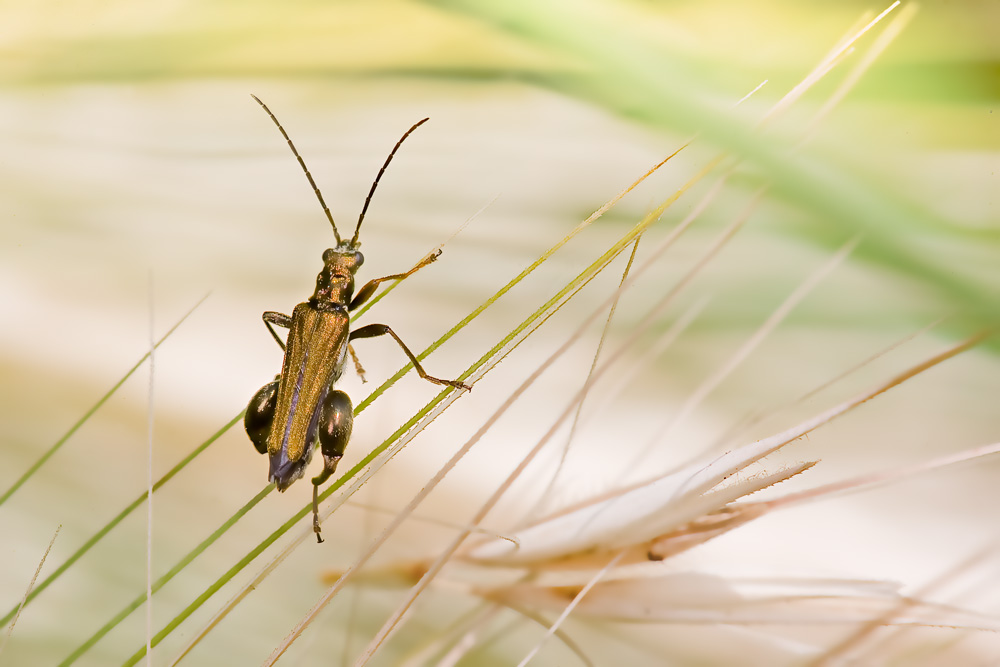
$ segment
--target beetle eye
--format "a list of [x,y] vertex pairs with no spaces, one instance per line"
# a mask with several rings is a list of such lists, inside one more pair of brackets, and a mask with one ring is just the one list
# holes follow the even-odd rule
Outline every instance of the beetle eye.
[[331,248],[324,251],[322,258],[324,263],[328,263],[332,259],[335,254],[335,249]]
[[354,254],[354,258],[356,266],[359,267],[364,263],[364,259],[363,255],[359,252],[355,252]]

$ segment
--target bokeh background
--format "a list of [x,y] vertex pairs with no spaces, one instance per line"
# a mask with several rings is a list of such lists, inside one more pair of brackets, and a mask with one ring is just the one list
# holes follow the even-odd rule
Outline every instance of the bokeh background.
[[[365,279],[406,269],[486,207],[446,248],[440,261],[406,281],[366,319],[389,323],[416,350],[423,349],[607,200],[697,133],[696,142],[425,362],[431,374],[454,377],[720,151],[742,164],[708,215],[623,301],[608,336],[619,341],[764,183],[771,185],[757,213],[631,358],[646,366],[611,406],[593,400],[594,421],[577,435],[554,499],[564,503],[786,427],[1000,319],[1000,5],[971,1],[898,8],[914,14],[849,95],[814,128],[809,122],[844,76],[837,69],[764,132],[753,129],[767,110],[802,78],[865,12],[885,9],[867,2],[415,2],[122,2],[0,3],[0,281],[3,453],[0,488],[5,490],[144,354],[150,344],[207,293],[211,295],[156,353],[154,379],[154,474],[159,475],[231,419],[279,368],[281,355],[259,320],[262,310],[288,311],[311,293],[323,249],[334,244],[325,219],[286,145],[249,94],[259,95],[280,118],[310,166],[343,232],[351,228],[376,171],[399,134],[424,115],[432,118],[404,146],[378,189],[363,230]],[[893,580],[914,591],[996,537],[997,463],[988,460],[772,516],[685,555],[678,566],[734,575],[800,575]],[[300,549],[189,657],[197,664],[260,662],[320,595],[323,567],[343,567],[512,389],[617,285],[620,265],[592,285],[385,468],[357,498],[375,508],[346,507],[327,524],[328,545]],[[5,611],[16,606],[57,526],[63,526],[41,574],[49,572],[145,488],[148,376],[134,375],[0,510],[0,591]],[[795,489],[1000,440],[1000,345],[994,339],[822,430],[772,462],[823,459]],[[0,658],[11,664],[51,664],[67,656],[144,587],[145,518],[140,510],[26,608]],[[266,466],[237,426],[155,496],[154,569],[160,575],[265,485]],[[514,466],[586,377],[601,332],[595,326],[431,497],[420,514],[461,524],[476,501]],[[805,277],[853,237],[861,240],[853,254],[636,471],[625,466],[693,389],[725,361]],[[157,629],[308,498],[308,484],[272,495],[154,598]],[[333,604],[287,657],[304,665],[352,658],[394,607],[396,591],[363,591]],[[636,664],[727,662],[714,628],[588,629],[595,661],[627,651]],[[346,463],[354,463],[434,394],[433,388],[409,376],[358,418]],[[409,624],[378,657],[394,665],[468,608],[461,594],[428,595]],[[940,324],[817,398],[720,442],[742,418],[781,405],[941,317]],[[413,520],[379,555],[388,560],[430,554],[452,534],[448,527]],[[78,664],[119,663],[144,644],[141,610],[93,647]],[[512,624],[466,664],[514,664],[541,634],[536,626]],[[560,455],[553,449],[491,520],[502,531],[547,481]],[[665,355],[647,360],[641,355],[683,310],[709,297],[704,313]],[[357,346],[370,377],[379,382],[400,367],[403,356],[386,340]],[[154,664],[165,664],[225,597],[225,590],[156,649]],[[648,233],[658,240],[694,205],[701,183]],[[991,612],[990,570],[970,573],[981,598],[950,599]],[[537,656],[538,664],[569,664],[556,643]],[[358,398],[369,390],[350,373],[344,385]],[[738,107],[734,104],[766,78],[768,85]],[[974,655],[984,639],[960,637]]]

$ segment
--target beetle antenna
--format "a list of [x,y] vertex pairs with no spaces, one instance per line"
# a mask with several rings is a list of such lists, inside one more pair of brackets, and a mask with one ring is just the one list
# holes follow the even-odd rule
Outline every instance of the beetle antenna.
[[354,235],[351,242],[351,246],[356,246],[361,225],[373,195],[380,179],[399,148],[405,139],[421,125],[429,120],[429,118],[424,118],[409,128],[396,143],[376,176],[366,199],[362,210],[360,214]]
[[287,142],[291,150],[298,161],[317,197],[333,229],[338,245],[342,242],[331,213],[323,198],[321,193],[303,159],[298,152],[289,136],[278,120],[266,105],[255,95],[251,94],[251,96],[264,110],[268,114],[279,130]]

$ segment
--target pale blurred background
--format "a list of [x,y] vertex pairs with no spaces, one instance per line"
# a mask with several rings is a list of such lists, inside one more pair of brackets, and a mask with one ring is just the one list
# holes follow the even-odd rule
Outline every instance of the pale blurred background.
[[[761,135],[751,130],[766,110],[802,78],[874,3],[721,2],[113,2],[0,4],[0,288],[4,491],[144,354],[153,328],[158,338],[207,292],[211,296],[155,355],[155,475],[159,476],[234,416],[279,368],[282,355],[259,319],[263,310],[289,311],[309,295],[332,234],[293,157],[250,93],[265,100],[296,141],[344,234],[352,228],[372,179],[397,137],[417,119],[431,117],[403,146],[380,185],[365,222],[363,280],[405,270],[486,206],[433,266],[412,277],[364,319],[390,324],[415,351],[422,350],[626,185],[699,131],[698,141],[424,363],[435,376],[455,377],[721,150],[742,157],[743,167],[707,215],[623,301],[608,337],[613,348],[765,181],[773,186],[746,226],[633,353],[632,364],[687,306],[712,298],[695,324],[609,407],[592,398],[596,419],[578,434],[554,499],[564,503],[677,465],[708,449],[742,417],[782,405],[940,317],[948,320],[842,383],[725,443],[728,448],[792,425],[1000,319],[1000,4],[974,1],[923,5],[842,104],[819,124],[806,148],[791,151],[844,74],[836,71]],[[996,537],[997,463],[989,460],[769,517],[682,556],[678,566],[718,573],[890,579],[916,589]],[[147,375],[143,368],[0,510],[2,611],[15,607],[57,525],[62,525],[42,578],[145,488]],[[895,390],[760,466],[822,458],[822,464],[787,484],[788,491],[1000,441],[1000,345],[994,340]],[[144,588],[145,514],[140,509],[26,608],[0,661],[48,665],[64,658]],[[320,569],[347,566],[390,516],[347,507],[327,523],[324,548],[307,543],[197,649],[192,664],[258,664],[321,594]],[[357,499],[398,509],[618,283],[623,257],[381,472]],[[267,465],[236,426],[155,496],[154,569],[162,574],[265,485]],[[513,410],[420,510],[460,524],[545,430],[586,376],[601,331],[594,328]],[[842,245],[860,233],[861,246],[637,470],[621,470],[685,396],[727,359],[788,294]],[[156,630],[310,497],[302,481],[281,497],[274,493],[154,598]],[[335,602],[286,658],[293,664],[348,664],[395,605],[395,593],[367,593]],[[352,465],[435,394],[434,388],[409,375],[358,418],[345,465]],[[429,595],[377,663],[391,665],[472,603],[458,594]],[[351,372],[343,382],[357,402],[403,364],[391,341],[372,340],[356,346],[372,381],[364,387]],[[87,652],[79,664],[118,664],[145,643],[141,610]],[[412,522],[384,549],[384,558],[427,556],[453,534],[449,528]],[[655,644],[635,659],[722,662],[710,629],[679,630],[690,643],[673,654]],[[541,632],[527,624],[462,664],[515,664]],[[229,594],[226,588],[156,650],[154,664],[165,664]],[[560,458],[553,449],[531,470],[508,505],[530,504]],[[662,239],[707,187],[702,182],[653,227],[638,256]],[[624,633],[589,638],[595,660],[618,654]],[[556,644],[537,656],[538,664],[573,664]],[[498,531],[521,514],[497,510],[491,520]],[[996,597],[956,601],[995,613]],[[738,108],[736,102],[766,78],[769,84]]]

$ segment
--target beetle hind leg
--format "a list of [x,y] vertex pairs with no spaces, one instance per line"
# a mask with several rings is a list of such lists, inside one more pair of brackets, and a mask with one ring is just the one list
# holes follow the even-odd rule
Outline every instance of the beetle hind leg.
[[270,432],[277,401],[277,393],[280,376],[276,376],[275,380],[265,385],[253,396],[248,405],[244,417],[244,426],[249,438],[259,453],[267,454],[267,440]]
[[321,537],[318,510],[318,487],[333,475],[350,439],[353,426],[353,406],[348,395],[341,390],[331,390],[321,402],[318,429],[318,438],[324,463],[322,472],[312,480],[313,486],[313,528],[319,543],[323,541]]

